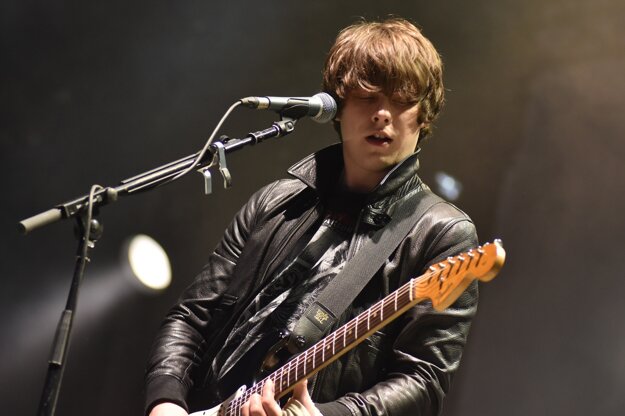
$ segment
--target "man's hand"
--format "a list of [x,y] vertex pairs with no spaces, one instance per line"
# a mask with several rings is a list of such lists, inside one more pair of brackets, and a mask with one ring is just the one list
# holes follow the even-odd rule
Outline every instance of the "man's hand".
[[292,396],[282,410],[275,399],[275,395],[273,382],[269,379],[263,387],[262,396],[258,394],[253,394],[247,402],[241,408],[243,416],[321,416],[321,414],[312,401],[307,389],[307,380],[304,380],[296,385]]
[[165,402],[157,405],[150,412],[149,416],[189,416],[185,409],[177,405],[172,403]]

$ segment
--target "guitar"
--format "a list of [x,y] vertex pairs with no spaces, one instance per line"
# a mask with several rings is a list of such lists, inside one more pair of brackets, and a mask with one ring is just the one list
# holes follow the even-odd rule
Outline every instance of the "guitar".
[[443,310],[454,302],[473,280],[490,281],[495,277],[505,262],[505,252],[499,239],[463,253],[449,258],[432,266],[422,275],[411,280],[333,332],[293,358],[281,367],[249,388],[242,386],[224,402],[210,409],[192,413],[190,416],[239,416],[241,407],[254,393],[261,394],[265,382],[270,379],[273,381],[276,400],[288,394],[297,383],[313,375],[353,348],[369,336],[392,321],[413,306],[427,299],[431,300],[433,307],[437,310]]

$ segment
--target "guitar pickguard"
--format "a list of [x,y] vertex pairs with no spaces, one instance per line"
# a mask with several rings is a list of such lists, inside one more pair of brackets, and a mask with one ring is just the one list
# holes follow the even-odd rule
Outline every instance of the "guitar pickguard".
[[225,410],[227,409],[230,402],[244,394],[247,388],[244,384],[233,394],[220,404],[214,407],[209,409],[196,412],[189,414],[189,416],[225,416]]

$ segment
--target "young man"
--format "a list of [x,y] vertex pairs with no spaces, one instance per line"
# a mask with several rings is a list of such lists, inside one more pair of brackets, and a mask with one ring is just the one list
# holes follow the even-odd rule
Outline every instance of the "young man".
[[[402,19],[392,19],[381,22],[359,23],[342,30],[330,51],[324,71],[324,90],[335,97],[340,107],[334,123],[343,143],[325,149],[297,163],[288,172],[295,178],[277,181],[258,191],[235,217],[205,267],[166,318],[157,337],[149,363],[146,380],[147,410],[153,416],[187,414],[187,396],[192,386],[208,385],[217,403],[252,378],[266,351],[265,341],[281,330],[291,330],[318,294],[377,230],[383,230],[406,199],[430,193],[418,176],[418,145],[428,133],[443,103],[442,65],[436,50],[414,25]],[[419,304],[314,376],[307,387],[301,382],[283,410],[273,397],[272,385],[267,383],[261,395],[254,395],[242,407],[243,416],[294,414],[315,416],[387,414],[412,416],[438,414],[458,365],[477,303],[477,288],[474,283],[447,311],[435,312],[428,303]],[[441,199],[429,208],[340,318],[338,324],[344,323],[427,268],[431,264],[478,245],[473,223],[465,214]]]

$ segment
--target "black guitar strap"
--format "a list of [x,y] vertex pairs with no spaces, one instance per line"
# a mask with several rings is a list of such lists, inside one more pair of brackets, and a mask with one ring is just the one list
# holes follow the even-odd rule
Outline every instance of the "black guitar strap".
[[296,324],[289,341],[289,349],[293,352],[302,351],[318,341],[326,333],[362,290],[423,215],[435,204],[445,201],[429,191],[422,190],[410,196],[402,202],[395,212],[392,219],[383,227],[375,232],[352,259],[346,263],[344,267],[321,293]]

